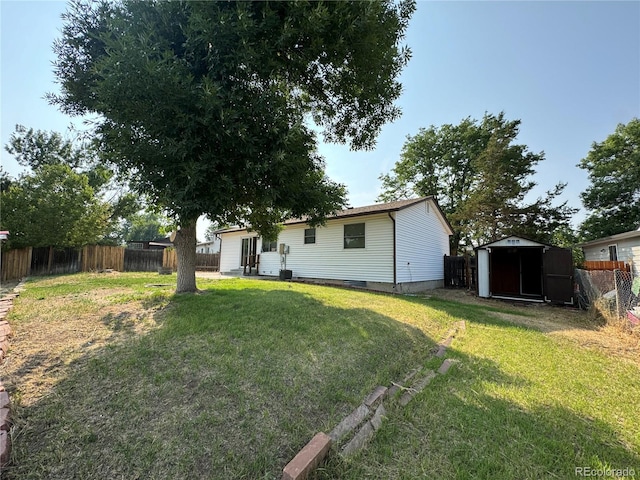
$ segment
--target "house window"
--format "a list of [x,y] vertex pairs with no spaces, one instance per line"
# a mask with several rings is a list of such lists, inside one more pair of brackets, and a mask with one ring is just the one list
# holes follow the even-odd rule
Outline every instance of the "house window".
[[271,241],[264,239],[263,238],[262,247],[262,252],[276,252],[277,250],[277,240]]
[[617,245],[611,245],[608,247],[609,253],[609,260],[612,261],[618,261],[617,250]]
[[365,248],[365,224],[363,223],[344,225],[344,248]]
[[304,229],[304,244],[315,244],[316,242],[316,229],[314,228]]
[[144,244],[141,242],[131,242],[128,244],[128,248],[131,249],[141,250],[144,248]]

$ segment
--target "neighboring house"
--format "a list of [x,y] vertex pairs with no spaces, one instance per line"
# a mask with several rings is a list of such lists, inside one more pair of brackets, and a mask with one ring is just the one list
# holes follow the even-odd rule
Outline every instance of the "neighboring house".
[[574,270],[571,250],[555,247],[518,236],[510,236],[475,248],[477,260],[477,280],[478,296],[486,298],[497,298],[572,304],[574,288],[573,276]]
[[127,242],[127,249],[148,250],[162,250],[169,247],[173,247],[173,243],[171,242],[170,237],[162,237],[157,239],[149,240],[139,240],[131,241]]
[[449,255],[449,236],[453,233],[450,225],[433,196],[343,210],[329,217],[325,226],[312,228],[299,218],[286,221],[277,241],[266,241],[246,229],[234,228],[218,231],[221,241],[220,272],[239,271],[247,259],[259,255],[257,268],[260,275],[278,276],[281,269],[291,270],[293,278],[322,280],[396,292],[409,292],[444,286],[444,255]]
[[214,239],[215,240],[198,243],[196,247],[196,253],[202,253],[209,254],[218,253],[220,250],[220,239],[217,235]]
[[584,253],[586,261],[622,261],[633,265],[636,272],[640,272],[640,227],[636,230],[622,233],[590,241],[580,245]]

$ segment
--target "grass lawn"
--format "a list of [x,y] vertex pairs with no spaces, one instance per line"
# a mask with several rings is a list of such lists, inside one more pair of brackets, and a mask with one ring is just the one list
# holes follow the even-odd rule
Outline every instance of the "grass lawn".
[[539,328],[535,321],[541,310],[517,308],[490,302],[470,304],[448,299],[392,296],[300,284],[253,280],[199,280],[200,295],[173,295],[175,277],[114,273],[41,278],[30,281],[8,317],[15,331],[8,357],[0,372],[15,404],[12,465],[5,473],[8,479],[188,478],[239,479],[279,479],[283,467],[318,430],[328,432],[377,385],[390,385],[418,365],[438,368],[429,352],[456,320],[467,320],[467,331],[455,341],[447,356],[461,360],[446,376],[437,378],[404,409],[389,401],[387,419],[367,450],[344,461],[335,455],[315,473],[315,478],[574,478],[574,467],[634,468],[640,478],[640,363],[632,341],[622,354],[607,354],[564,333],[571,331],[595,332],[582,327],[584,315],[567,320],[563,309],[542,309],[560,317],[554,328]]

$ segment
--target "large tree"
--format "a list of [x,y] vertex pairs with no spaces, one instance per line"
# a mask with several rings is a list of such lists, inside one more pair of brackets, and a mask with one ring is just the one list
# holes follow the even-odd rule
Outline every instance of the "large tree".
[[407,138],[399,160],[390,173],[381,175],[383,192],[380,196],[380,200],[389,201],[414,196],[435,195],[453,227],[454,234],[451,239],[451,248],[454,253],[462,246],[468,246],[495,240],[505,235],[518,234],[542,241],[549,241],[555,229],[566,224],[575,210],[567,207],[566,202],[558,206],[553,206],[554,200],[563,192],[564,184],[559,184],[533,202],[526,202],[525,197],[536,184],[530,179],[536,164],[544,159],[544,153],[530,153],[526,146],[515,143],[520,124],[520,120],[508,121],[502,111],[499,115],[485,114],[482,121],[466,118],[456,125],[446,124],[440,127],[433,126]]
[[63,93],[51,99],[69,114],[99,114],[97,130],[104,152],[119,169],[130,177],[136,189],[150,197],[154,204],[168,211],[180,227],[174,242],[178,255],[178,291],[195,291],[195,269],[196,219],[203,214],[222,225],[245,222],[267,238],[273,235],[278,223],[291,216],[308,216],[311,225],[322,222],[326,215],[344,205],[345,188],[325,177],[323,160],[316,152],[316,140],[311,120],[322,129],[325,140],[349,144],[354,149],[371,148],[382,125],[400,115],[394,103],[402,91],[397,77],[409,58],[409,50],[400,45],[415,4],[411,1],[302,2],[294,1],[260,2],[124,1],[73,2],[66,15],[62,39],[54,45],[58,58],[55,69]]
[[637,229],[640,225],[640,119],[636,118],[625,125],[620,123],[614,132],[601,143],[594,142],[586,157],[579,163],[579,167],[588,171],[591,184],[581,195],[584,206],[591,212],[579,228],[584,241]]
[[[59,132],[37,130],[17,124],[11,136],[4,149],[13,156],[19,165],[31,170],[35,175],[41,175],[44,166],[67,166],[76,174],[85,176],[96,200],[104,202],[109,214],[107,223],[98,233],[89,235],[92,241],[109,244],[119,243],[118,232],[125,219],[140,210],[141,203],[137,195],[131,194],[125,181],[116,177],[114,171],[103,164],[100,160],[96,142],[91,138],[83,138],[80,134],[73,139],[63,137]],[[51,242],[58,241],[51,238]]]
[[110,209],[108,204],[99,199],[90,185],[87,176],[75,172],[67,165],[43,165],[30,174],[25,174],[11,184],[7,190],[0,193],[0,200],[2,207],[1,228],[11,232],[8,242],[10,248],[53,246],[58,247],[77,247],[97,242],[102,239],[109,224]]

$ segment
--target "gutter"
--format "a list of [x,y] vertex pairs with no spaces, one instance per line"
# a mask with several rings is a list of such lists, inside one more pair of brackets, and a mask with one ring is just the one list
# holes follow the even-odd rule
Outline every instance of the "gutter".
[[395,289],[397,282],[397,268],[396,247],[396,219],[392,216],[392,212],[388,212],[389,217],[393,223],[393,284]]

